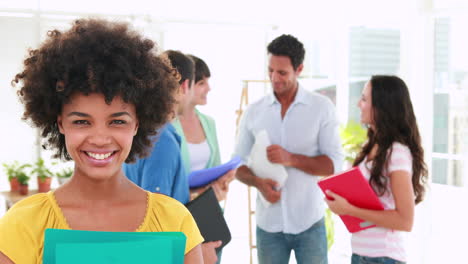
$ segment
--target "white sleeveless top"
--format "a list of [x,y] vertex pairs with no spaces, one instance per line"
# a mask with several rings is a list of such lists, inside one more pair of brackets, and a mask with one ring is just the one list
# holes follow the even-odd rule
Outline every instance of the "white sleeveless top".
[[209,160],[211,152],[207,141],[206,140],[198,144],[194,144],[187,142],[188,149],[190,158],[190,171],[200,170],[205,168]]

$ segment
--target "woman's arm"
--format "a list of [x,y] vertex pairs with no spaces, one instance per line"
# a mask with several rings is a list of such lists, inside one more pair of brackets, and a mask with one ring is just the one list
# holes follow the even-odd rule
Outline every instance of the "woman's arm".
[[0,264],[14,264],[14,262],[12,261],[6,256],[1,252],[0,253]]
[[186,254],[185,253],[184,264],[203,264],[203,257],[202,253],[201,244],[199,244],[193,248]]
[[228,191],[229,191],[229,185],[231,181],[235,178],[236,170],[237,169],[234,169],[229,171],[222,176],[214,182],[211,184],[218,200],[218,201],[222,201],[226,199]]
[[334,213],[354,216],[373,223],[381,227],[398,230],[410,232],[413,225],[415,203],[414,202],[414,193],[410,174],[406,171],[399,170],[390,173],[391,188],[393,196],[395,200],[395,209],[382,211],[365,209],[359,208],[348,203],[346,199],[329,191],[327,194],[335,200],[330,200],[326,199],[327,204]]
[[203,258],[203,263],[206,264],[215,264],[218,260],[217,254],[216,252],[216,248],[220,247],[222,245],[222,241],[213,241],[209,242],[206,242],[201,245]]

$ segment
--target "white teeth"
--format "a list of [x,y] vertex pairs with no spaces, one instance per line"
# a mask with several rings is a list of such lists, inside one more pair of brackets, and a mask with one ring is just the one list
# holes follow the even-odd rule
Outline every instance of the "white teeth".
[[94,153],[90,152],[86,152],[86,154],[94,158],[94,159],[101,160],[108,158],[111,154],[112,156],[112,152],[111,152],[104,154]]

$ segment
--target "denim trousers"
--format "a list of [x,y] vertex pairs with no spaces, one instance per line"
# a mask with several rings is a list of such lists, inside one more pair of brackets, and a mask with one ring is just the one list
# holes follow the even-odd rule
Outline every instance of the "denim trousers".
[[370,257],[362,256],[355,254],[352,255],[351,264],[405,264],[405,262],[398,261],[391,258],[385,257]]
[[258,264],[288,264],[290,258],[291,250],[294,250],[297,264],[328,264],[327,251],[327,241],[324,220],[323,218],[304,232],[297,234],[286,234],[282,232],[272,233],[264,231],[257,226],[256,237],[257,235],[257,246]]
[[221,262],[222,250],[219,250],[217,253],[217,257],[218,259],[216,263],[216,264],[220,264]]

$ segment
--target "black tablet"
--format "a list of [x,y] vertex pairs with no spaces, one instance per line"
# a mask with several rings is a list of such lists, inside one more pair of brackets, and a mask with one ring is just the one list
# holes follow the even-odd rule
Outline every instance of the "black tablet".
[[186,206],[191,213],[195,220],[201,233],[206,242],[222,240],[222,245],[216,249],[218,251],[231,241],[231,234],[226,222],[221,208],[214,192],[211,187],[208,189],[193,200],[186,204]]

